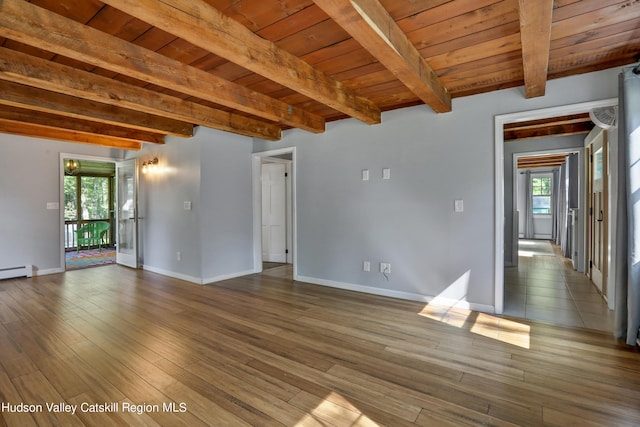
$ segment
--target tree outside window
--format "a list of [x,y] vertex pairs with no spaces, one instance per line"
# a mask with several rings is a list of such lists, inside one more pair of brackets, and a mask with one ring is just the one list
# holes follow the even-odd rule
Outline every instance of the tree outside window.
[[538,177],[536,178],[532,178],[532,210],[533,214],[546,214],[548,215],[552,213],[551,208],[551,177]]

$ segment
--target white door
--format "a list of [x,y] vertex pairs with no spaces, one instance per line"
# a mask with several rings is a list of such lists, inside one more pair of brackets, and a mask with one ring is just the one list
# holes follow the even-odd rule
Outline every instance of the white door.
[[283,163],[266,163],[262,165],[262,255],[263,261],[286,263],[286,220],[285,169],[286,165]]
[[137,178],[136,159],[116,163],[116,197],[117,201],[116,218],[116,237],[117,241],[116,260],[117,263],[133,268],[138,268],[137,235]]
[[607,194],[606,190],[607,182],[607,155],[606,132],[602,131],[594,140],[590,147],[590,179],[591,177],[590,206],[590,276],[592,281],[603,294],[606,294],[606,282],[605,278],[607,258],[606,245],[607,238],[606,234],[607,226]]

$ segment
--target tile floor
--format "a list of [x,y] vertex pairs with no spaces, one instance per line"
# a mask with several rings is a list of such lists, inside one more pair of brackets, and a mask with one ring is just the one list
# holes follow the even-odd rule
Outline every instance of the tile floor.
[[593,283],[583,274],[573,270],[571,263],[560,254],[559,248],[548,241],[538,240],[519,240],[519,267],[505,268],[505,315],[544,321],[552,323],[609,331],[613,331],[613,311],[609,310],[606,303]]

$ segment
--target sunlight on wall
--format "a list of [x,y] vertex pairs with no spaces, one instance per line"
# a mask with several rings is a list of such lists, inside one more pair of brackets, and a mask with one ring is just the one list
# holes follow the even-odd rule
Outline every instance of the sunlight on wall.
[[468,270],[444,290],[430,301],[429,303],[435,305],[439,305],[453,307],[453,306],[465,308],[469,308],[469,304],[466,301],[470,275],[470,270]]

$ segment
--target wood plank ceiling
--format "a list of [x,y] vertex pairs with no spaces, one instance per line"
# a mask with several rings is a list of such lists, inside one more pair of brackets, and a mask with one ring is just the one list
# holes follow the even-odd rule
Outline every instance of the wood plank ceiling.
[[440,114],[451,111],[451,99],[523,85],[523,97],[544,96],[546,80],[634,63],[640,47],[640,0],[286,0],[0,0],[0,132],[51,138],[138,150],[142,143],[162,143],[164,135],[190,136],[198,125],[270,140],[279,140],[282,130],[294,127],[316,133],[324,131],[326,122],[351,116],[369,124],[380,123],[382,111],[423,104]]

